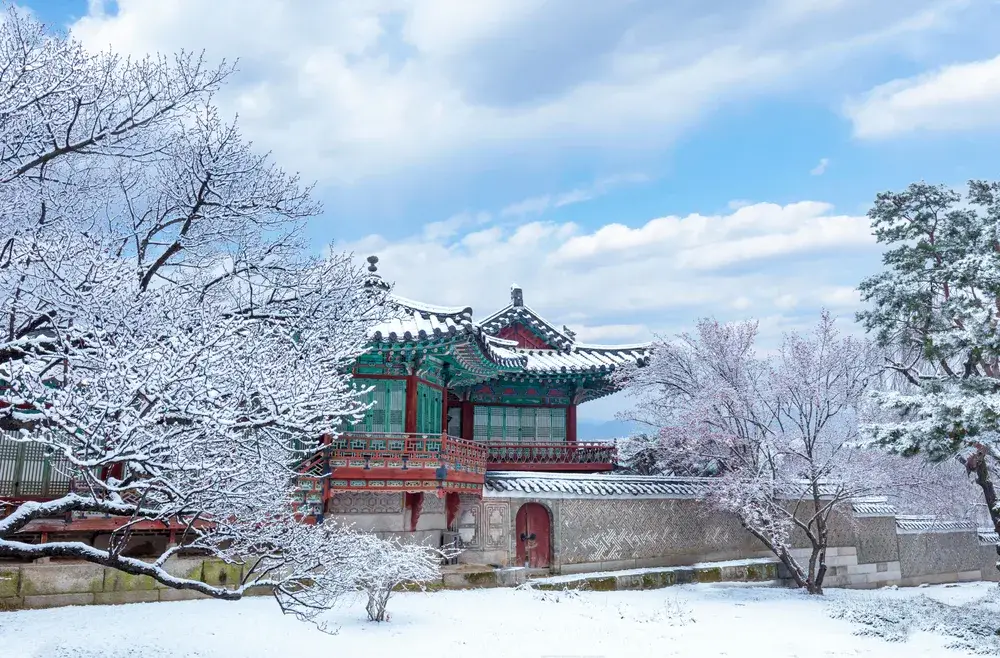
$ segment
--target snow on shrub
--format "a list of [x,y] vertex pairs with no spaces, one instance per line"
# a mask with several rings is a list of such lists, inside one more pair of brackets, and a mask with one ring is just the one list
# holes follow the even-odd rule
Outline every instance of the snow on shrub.
[[948,640],[947,647],[980,655],[1000,655],[1000,621],[1000,589],[995,589],[984,597],[959,605],[951,605],[924,595],[900,598],[877,594],[840,600],[832,605],[831,616],[861,626],[855,634],[880,638],[890,642],[905,642],[915,630],[945,636]]

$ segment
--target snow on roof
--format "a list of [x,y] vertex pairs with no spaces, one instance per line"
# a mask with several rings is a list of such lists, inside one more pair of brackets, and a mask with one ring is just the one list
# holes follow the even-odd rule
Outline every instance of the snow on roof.
[[609,372],[625,364],[642,362],[648,354],[648,346],[603,347],[574,345],[569,350],[539,350],[519,349],[518,352],[527,356],[526,371],[595,372]]
[[864,517],[881,517],[883,516],[892,517],[896,515],[896,511],[895,507],[888,503],[886,497],[875,497],[871,498],[860,498],[852,500],[852,510],[855,516]]
[[[701,498],[712,493],[712,485],[720,481],[715,477],[693,477],[629,475],[616,473],[587,474],[507,471],[488,471],[485,476],[484,495],[496,497],[625,497],[682,498],[692,499]],[[821,496],[834,496],[839,488],[836,483],[820,484]],[[793,498],[798,494],[791,490],[788,495]]]
[[392,318],[372,328],[372,336],[375,341],[396,342],[407,342],[425,340],[429,338],[473,332],[475,327],[471,320],[472,311],[468,308],[449,308],[428,306],[393,296],[388,299]]
[[897,534],[907,534],[931,532],[945,533],[954,532],[969,532],[978,530],[973,522],[948,519],[943,519],[934,516],[918,515],[896,516],[896,528]]
[[683,478],[664,476],[643,476],[612,474],[595,475],[534,472],[535,473],[491,471],[485,477],[484,494],[504,497],[543,494],[595,496],[658,497],[696,498],[708,491],[709,478]]
[[491,333],[495,333],[508,326],[515,323],[520,323],[535,331],[549,344],[558,349],[569,349],[573,344],[573,339],[565,333],[552,325],[529,307],[512,303],[481,321],[482,328]]
[[996,531],[991,528],[979,528],[977,533],[980,544],[985,545],[996,545],[1000,544],[1000,536]]
[[472,319],[472,309],[468,307],[437,307],[390,295],[389,301],[394,317],[372,328],[371,336],[376,342],[409,343],[466,336],[477,340],[487,358],[505,368],[523,368],[527,362],[526,357],[515,352],[516,343],[492,336],[484,332]]
[[[607,374],[626,363],[642,363],[649,351],[649,344],[613,346],[578,343],[570,332],[557,329],[524,304],[520,287],[513,284],[511,304],[479,323],[473,322],[473,308],[436,306],[392,295],[387,298],[393,317],[371,329],[372,341],[383,343],[413,343],[468,335],[476,338],[489,359],[506,368],[518,369],[535,374]],[[503,339],[494,334],[515,321],[528,326],[556,349],[548,350],[521,349],[515,341]],[[389,288],[377,272],[378,257],[368,257],[369,264],[366,285]]]

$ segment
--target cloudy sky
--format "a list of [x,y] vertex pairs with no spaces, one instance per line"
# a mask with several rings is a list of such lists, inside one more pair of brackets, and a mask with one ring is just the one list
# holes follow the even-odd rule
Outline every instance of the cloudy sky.
[[[135,53],[203,48],[211,59],[239,59],[239,71],[218,101],[227,112],[239,113],[244,132],[285,166],[315,181],[326,210],[310,227],[318,249],[330,241],[359,255],[379,254],[383,272],[404,296],[442,305],[472,305],[480,317],[507,303],[511,282],[521,284],[528,305],[592,343],[634,342],[687,329],[698,316],[760,319],[764,342],[775,343],[783,331],[810,325],[824,306],[848,320],[858,305],[854,285],[880,263],[864,213],[877,192],[922,179],[961,187],[968,178],[999,178],[996,154],[1000,145],[1000,2],[993,0],[372,0],[29,0],[24,3],[54,28],[70,30],[88,45]],[[581,407],[581,419],[611,418],[623,401],[613,398]]]

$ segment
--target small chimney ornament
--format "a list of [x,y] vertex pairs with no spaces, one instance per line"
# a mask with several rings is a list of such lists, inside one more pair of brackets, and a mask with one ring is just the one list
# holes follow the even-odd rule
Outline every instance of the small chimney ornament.
[[513,307],[524,307],[523,296],[523,292],[520,286],[519,287],[516,283],[511,285],[511,303]]

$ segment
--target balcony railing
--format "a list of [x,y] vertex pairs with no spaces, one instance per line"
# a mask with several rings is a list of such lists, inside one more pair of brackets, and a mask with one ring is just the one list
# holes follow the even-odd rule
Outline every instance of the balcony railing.
[[488,447],[487,468],[494,471],[505,470],[573,471],[588,472],[613,470],[616,459],[616,449],[614,443],[594,442],[508,443],[490,442],[484,445]]
[[[595,472],[612,470],[617,459],[614,443],[590,442],[511,443],[491,442],[472,442],[444,434],[352,433],[343,435],[330,443],[327,451],[316,456],[303,471],[298,484],[302,498],[303,509],[318,513],[324,500],[341,491],[392,492],[446,491],[481,493],[486,470]],[[324,477],[328,463],[330,476]]]
[[[298,483],[306,507],[314,507],[326,498],[339,491],[398,491],[413,492],[438,490],[475,493],[481,493],[486,467],[486,448],[479,444],[443,434],[353,433],[342,435],[329,444],[328,455],[321,454],[311,461],[306,472],[317,477],[302,476]],[[327,462],[330,469],[329,478],[322,478]]]

